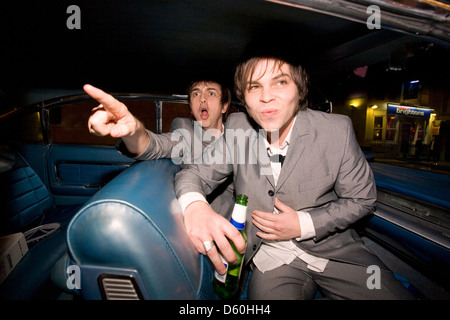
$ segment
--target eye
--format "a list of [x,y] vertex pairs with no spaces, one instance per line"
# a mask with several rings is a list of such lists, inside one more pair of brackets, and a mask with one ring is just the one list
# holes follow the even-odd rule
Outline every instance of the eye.
[[275,84],[278,86],[283,86],[287,84],[288,83],[287,80],[283,79],[281,80],[280,80]]
[[216,96],[216,93],[212,91],[210,91],[209,94],[209,96]]

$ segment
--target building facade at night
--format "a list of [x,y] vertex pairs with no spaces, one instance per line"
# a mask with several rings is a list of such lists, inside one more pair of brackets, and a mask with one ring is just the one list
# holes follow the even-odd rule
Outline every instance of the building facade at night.
[[436,153],[436,161],[448,161],[450,157],[450,139],[449,135],[450,117],[450,84],[445,75],[450,72],[449,64],[446,60],[445,50],[433,47],[423,47],[412,52],[406,54],[400,64],[394,65],[392,59],[386,63],[382,63],[367,67],[367,73],[362,76],[356,72],[338,83],[334,91],[333,112],[348,115],[352,120],[358,141],[362,147],[369,148],[375,152],[377,158],[411,158],[428,160],[432,148]]

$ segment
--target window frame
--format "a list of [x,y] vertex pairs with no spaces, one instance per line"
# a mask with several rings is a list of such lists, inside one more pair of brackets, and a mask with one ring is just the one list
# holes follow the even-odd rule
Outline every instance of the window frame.
[[[85,102],[89,101],[93,101],[93,109],[97,103],[93,99],[86,95],[82,95],[80,96],[72,96],[61,98],[56,101],[52,100],[45,102],[38,106],[40,115],[43,138],[43,143],[46,144],[55,144],[54,143],[50,128],[50,110],[59,107],[64,108],[65,105]],[[130,100],[137,101],[142,100],[151,101],[155,103],[155,125],[156,129],[155,133],[162,133],[162,117],[163,115],[162,110],[164,102],[173,102],[188,105],[187,97],[181,96],[163,96],[144,94],[112,94],[117,100],[122,101],[126,104],[126,100]],[[93,146],[100,144],[85,144]]]

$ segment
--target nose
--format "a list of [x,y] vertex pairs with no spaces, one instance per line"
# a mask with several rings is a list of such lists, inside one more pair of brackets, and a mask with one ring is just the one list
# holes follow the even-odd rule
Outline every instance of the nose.
[[273,94],[270,88],[266,87],[263,87],[261,88],[260,101],[266,103],[271,102],[274,98]]
[[206,98],[206,93],[202,92],[200,94],[200,103],[205,103],[207,99]]

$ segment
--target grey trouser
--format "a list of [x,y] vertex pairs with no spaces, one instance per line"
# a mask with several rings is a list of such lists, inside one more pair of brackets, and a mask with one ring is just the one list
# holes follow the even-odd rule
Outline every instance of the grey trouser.
[[[289,265],[283,265],[273,270],[262,273],[255,267],[253,267],[248,289],[248,298],[252,300],[281,300],[304,299],[313,299],[318,288],[328,299],[352,299],[356,300],[375,299],[381,300],[402,299],[414,299],[413,295],[394,277],[392,272],[380,268],[377,279],[371,278],[377,275],[365,266],[356,265],[329,260],[324,272],[316,272],[308,269],[306,263],[297,258]],[[380,288],[374,287],[377,282]]]

